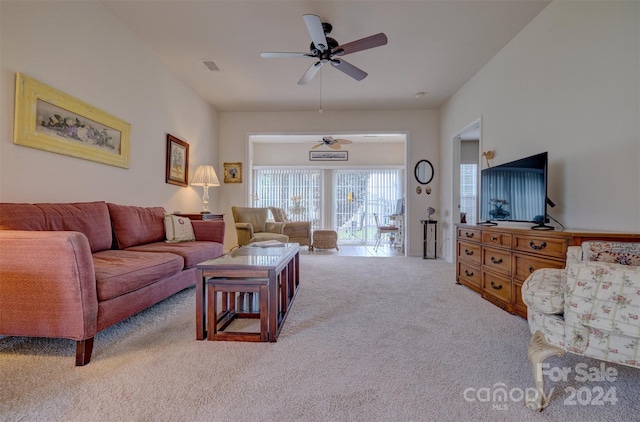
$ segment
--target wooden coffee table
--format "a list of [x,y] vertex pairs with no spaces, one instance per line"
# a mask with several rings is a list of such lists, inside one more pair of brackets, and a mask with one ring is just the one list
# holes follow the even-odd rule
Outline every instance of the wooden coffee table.
[[[214,259],[197,264],[196,295],[196,339],[246,341],[276,341],[299,287],[299,245],[295,243],[288,243],[281,247],[264,247],[246,246]],[[260,333],[233,332],[224,331],[235,318],[260,318]],[[258,309],[247,308],[245,301],[236,301],[236,293],[245,294],[259,294]],[[217,304],[218,294],[221,294],[222,302],[219,313]]]

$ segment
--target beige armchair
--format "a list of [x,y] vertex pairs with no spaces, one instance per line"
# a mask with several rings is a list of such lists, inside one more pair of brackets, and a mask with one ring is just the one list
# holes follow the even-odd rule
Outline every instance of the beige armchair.
[[568,248],[566,269],[541,268],[535,271],[526,279],[522,287],[522,298],[528,309],[528,323],[532,336],[528,352],[535,388],[526,398],[525,404],[533,410],[542,410],[548,405],[551,394],[545,395],[543,361],[548,357],[554,355],[562,356],[567,352],[628,366],[640,368],[640,326],[638,322],[640,311],[640,243],[599,241],[590,241]]
[[276,240],[285,243],[289,241],[289,237],[283,233],[285,223],[267,221],[268,218],[269,208],[232,207],[232,214],[234,219],[238,240],[238,245],[243,246],[253,242],[271,240]]
[[311,239],[312,241],[312,231],[311,222],[307,221],[290,221],[283,209],[274,207],[269,207],[273,216],[275,221],[285,223],[283,234],[287,235],[289,237],[289,241],[293,243],[298,243],[302,246],[308,246],[311,251],[313,249]]

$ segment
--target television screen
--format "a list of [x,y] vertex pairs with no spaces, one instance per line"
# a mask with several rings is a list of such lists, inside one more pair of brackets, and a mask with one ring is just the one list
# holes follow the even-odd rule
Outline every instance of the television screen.
[[480,221],[510,221],[543,223],[548,222],[546,210],[547,200],[547,152],[489,168],[481,171],[481,210]]

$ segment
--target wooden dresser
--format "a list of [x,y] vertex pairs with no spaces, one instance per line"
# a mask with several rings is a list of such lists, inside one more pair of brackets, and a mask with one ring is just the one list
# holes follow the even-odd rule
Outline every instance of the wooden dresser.
[[575,231],[539,231],[522,228],[510,228],[459,224],[457,228],[457,240],[456,281],[476,291],[487,300],[509,312],[526,318],[527,309],[521,298],[521,288],[524,281],[534,270],[541,268],[562,268],[565,266],[567,246],[578,245],[587,240],[640,241],[640,234],[633,234]]

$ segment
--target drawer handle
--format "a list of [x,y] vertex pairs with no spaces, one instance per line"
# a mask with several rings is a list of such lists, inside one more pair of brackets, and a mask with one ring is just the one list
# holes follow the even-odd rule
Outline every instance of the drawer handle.
[[498,241],[498,237],[494,236],[492,236],[491,239],[493,241]]
[[471,277],[475,274],[473,272],[469,272],[469,271],[465,269],[465,275],[469,277]]
[[465,235],[467,238],[472,238],[474,237],[474,233],[472,233],[466,232]]
[[491,259],[490,257],[492,263],[496,264],[500,264],[504,261],[503,260],[502,258],[496,259],[492,256],[491,255]]
[[534,269],[532,266],[529,266],[528,269],[530,273],[533,273]]
[[540,245],[536,245],[532,239],[529,243],[529,246],[534,249],[536,250],[540,250],[545,248],[547,246],[545,241],[543,241]]
[[497,286],[495,285],[494,281],[491,281],[490,283],[491,287],[495,290],[501,290],[503,288],[502,284],[501,284]]
[[469,256],[473,255],[475,253],[472,251],[468,251],[470,250],[465,249],[465,254]]

